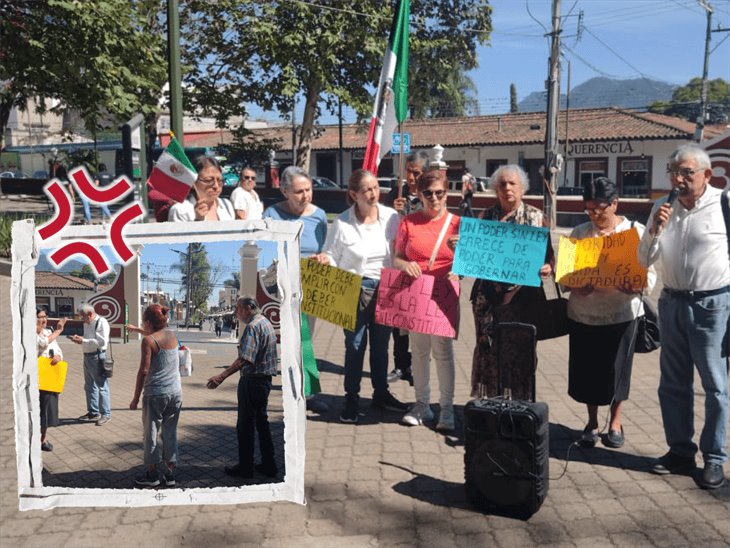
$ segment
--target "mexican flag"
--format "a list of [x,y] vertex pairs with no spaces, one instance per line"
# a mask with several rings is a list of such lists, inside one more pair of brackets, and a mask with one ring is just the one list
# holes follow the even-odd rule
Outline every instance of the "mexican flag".
[[375,101],[370,127],[367,146],[363,163],[363,168],[375,174],[383,156],[389,152],[392,144],[392,135],[396,128],[406,118],[408,111],[408,63],[409,49],[408,44],[409,28],[410,0],[399,0],[396,9],[396,14],[391,27],[390,35]]
[[183,201],[187,196],[192,185],[197,179],[196,171],[187,157],[182,147],[175,137],[171,135],[172,139],[155,164],[148,181],[150,186],[178,202]]

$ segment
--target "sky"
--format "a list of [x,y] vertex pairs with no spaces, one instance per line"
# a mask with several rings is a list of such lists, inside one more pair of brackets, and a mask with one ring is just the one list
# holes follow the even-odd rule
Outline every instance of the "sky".
[[[562,37],[564,60],[570,61],[571,88],[597,76],[625,79],[645,77],[683,86],[693,77],[701,77],[703,69],[707,16],[697,0],[561,0]],[[492,0],[492,31],[488,45],[478,47],[479,68],[468,73],[477,86],[480,114],[497,114],[509,111],[509,87],[514,82],[520,101],[533,91],[544,91],[548,73],[549,39],[544,36],[551,28],[551,0]],[[712,32],[709,79],[722,78],[730,82],[730,32]],[[712,28],[730,28],[730,0],[708,0],[713,9]],[[561,93],[567,90],[567,62],[562,64]],[[252,109],[250,116],[276,120],[276,115]],[[320,124],[337,123],[336,116],[324,112]],[[354,111],[345,108],[346,122],[354,121]],[[299,101],[298,117],[300,121],[304,101]],[[579,17],[582,11],[581,32],[577,33]]]

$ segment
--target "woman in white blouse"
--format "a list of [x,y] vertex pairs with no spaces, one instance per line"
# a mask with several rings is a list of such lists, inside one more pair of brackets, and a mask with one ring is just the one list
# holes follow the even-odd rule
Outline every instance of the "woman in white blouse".
[[366,346],[370,335],[370,368],[373,390],[372,407],[395,411],[407,411],[407,405],[399,401],[389,392],[387,379],[388,345],[391,328],[375,323],[375,303],[381,268],[392,266],[392,245],[397,232],[399,218],[396,211],[379,203],[379,185],[375,176],[362,168],[352,173],[348,183],[347,201],[352,206],[336,218],[324,244],[323,252],[311,257],[321,263],[331,265],[363,276],[362,287],[355,331],[345,330],[345,405],[340,417],[340,422],[355,423],[359,420],[359,395]]
[[193,161],[198,177],[192,186],[188,197],[183,201],[171,206],[168,215],[168,221],[176,222],[181,221],[202,221],[235,220],[235,215],[231,201],[220,197],[223,186],[223,180],[221,166],[215,158],[207,156],[199,156]]
[[[569,394],[574,400],[586,404],[588,419],[579,443],[584,447],[593,447],[600,437],[598,406],[610,405],[609,429],[602,441],[607,447],[618,448],[625,444],[621,413],[623,401],[628,399],[637,326],[636,318],[644,313],[640,292],[631,287],[595,287],[589,286],[571,289],[568,305],[569,331]],[[574,228],[570,236],[577,239],[602,237],[636,228],[640,238],[646,227],[617,214],[618,202],[618,190],[614,182],[604,176],[584,184],[583,199],[590,221]],[[651,291],[656,280],[655,272],[650,268],[647,278],[647,292]]]

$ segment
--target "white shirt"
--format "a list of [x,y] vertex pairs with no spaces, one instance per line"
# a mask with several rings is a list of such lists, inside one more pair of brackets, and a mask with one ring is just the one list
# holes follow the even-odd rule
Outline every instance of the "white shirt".
[[86,323],[83,324],[83,332],[82,349],[84,353],[94,353],[99,350],[106,351],[110,336],[110,327],[107,320],[97,314],[88,324]]
[[239,186],[233,190],[230,199],[233,205],[234,210],[243,210],[247,212],[246,216],[246,220],[257,220],[262,218],[263,208],[263,204],[258,195],[254,190],[248,191]]
[[[195,209],[196,199],[191,194],[187,199],[182,202],[172,205],[169,210],[168,215],[168,221],[173,222],[196,221]],[[235,220],[234,208],[228,199],[218,197],[217,202],[217,214],[220,221]]]
[[37,346],[38,356],[50,357],[50,351],[53,350],[54,357],[57,357],[62,360],[63,358],[63,352],[55,339],[49,342],[48,337],[54,332],[50,329],[45,327],[37,336]]
[[368,278],[380,279],[380,270],[384,267],[390,267],[392,263],[391,244],[395,240],[399,222],[398,212],[391,208],[378,203],[378,218],[377,222],[370,224],[361,223],[357,218],[354,205],[339,215],[334,221],[332,227],[328,232],[323,251],[330,258],[330,264],[337,267]]
[[[687,210],[679,201],[675,202],[672,213],[664,229],[656,239],[647,231],[642,238],[638,253],[641,264],[652,264],[660,259],[663,270],[663,282],[666,287],[677,290],[707,291],[721,288],[730,285],[730,261],[728,257],[728,239],[720,202],[723,191],[715,188],[708,184],[705,191],[691,210]],[[662,198],[655,203],[648,222],[651,227],[657,209],[667,198]]]
[[[609,325],[631,321],[644,313],[640,295],[636,294],[627,294],[615,288],[595,288],[589,295],[580,295],[575,292],[571,292],[568,303],[567,313],[569,318],[580,323],[588,325]],[[588,222],[574,228],[569,237],[578,239],[591,238],[599,236],[592,222]],[[636,228],[640,238],[647,231],[643,225],[637,222],[632,225],[628,219],[624,218],[615,228],[613,233],[618,233]],[[647,274],[647,286],[645,290],[645,295],[650,293],[656,282],[656,272],[650,267]]]

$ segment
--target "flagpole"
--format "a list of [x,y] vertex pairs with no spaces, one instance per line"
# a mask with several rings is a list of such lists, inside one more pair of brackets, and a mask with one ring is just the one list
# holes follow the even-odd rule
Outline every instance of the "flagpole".
[[397,199],[402,198],[402,193],[403,183],[405,180],[405,173],[404,150],[404,141],[402,129],[402,123],[398,123],[398,129],[400,136],[399,168],[398,187]]

